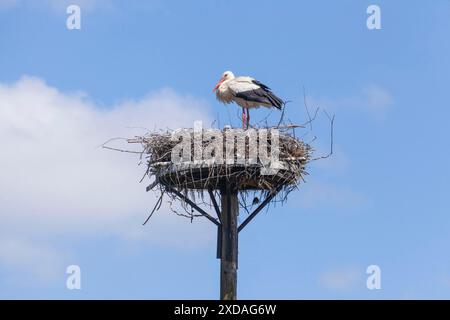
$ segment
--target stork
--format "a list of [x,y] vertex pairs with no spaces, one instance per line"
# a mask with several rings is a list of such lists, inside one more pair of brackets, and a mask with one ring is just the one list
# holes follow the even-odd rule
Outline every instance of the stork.
[[281,109],[285,102],[273,93],[270,88],[253,78],[246,76],[235,77],[231,71],[225,71],[213,90],[216,94],[216,98],[223,103],[227,104],[234,102],[242,108],[242,123],[243,129],[248,129],[250,117],[249,109],[254,108],[258,108],[262,106],[270,108],[274,107],[278,109]]

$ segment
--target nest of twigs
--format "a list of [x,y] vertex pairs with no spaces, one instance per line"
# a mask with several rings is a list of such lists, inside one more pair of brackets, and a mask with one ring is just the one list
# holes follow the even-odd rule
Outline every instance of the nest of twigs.
[[[306,166],[310,158],[312,150],[310,146],[286,131],[278,133],[277,142],[275,146],[271,131],[266,129],[255,129],[258,149],[263,141],[267,150],[267,155],[272,155],[272,148],[276,147],[278,151],[276,162],[263,163],[258,155],[257,159],[250,160],[254,145],[245,130],[233,131],[235,144],[231,145],[226,140],[227,134],[226,130],[232,130],[227,128],[222,131],[218,130],[223,140],[221,145],[223,158],[231,149],[232,159],[228,158],[222,162],[201,160],[194,161],[196,148],[203,150],[214,141],[214,138],[205,138],[211,129],[202,130],[203,137],[200,142],[194,138],[194,129],[183,129],[185,138],[190,135],[190,160],[174,163],[173,158],[174,148],[182,141],[174,137],[171,131],[150,133],[144,136],[131,139],[127,142],[142,144],[147,165],[147,174],[155,180],[147,189],[151,189],[157,185],[175,188],[186,191],[191,190],[218,190],[226,184],[232,184],[240,191],[257,190],[268,191],[281,188],[287,191],[293,189],[307,175]],[[239,149],[237,141],[239,138],[244,139],[245,147]],[[266,130],[267,134],[262,142],[260,135],[260,130]],[[214,156],[217,151],[213,151],[210,155]]]
[[[279,133],[272,138],[272,132],[265,137],[267,153],[271,154],[272,150],[279,150],[276,163],[270,163],[269,168],[258,157],[257,161],[250,161],[254,148],[247,136],[249,131],[256,130],[257,134],[257,145],[261,142],[259,132],[269,129],[267,120],[264,128],[252,128],[248,130],[242,130],[236,134],[245,139],[244,147],[231,147],[234,157],[223,162],[207,161],[196,159],[196,150],[206,150],[212,139],[202,139],[200,143],[196,142],[195,135],[198,130],[190,129],[181,129],[191,140],[188,161],[173,162],[173,153],[180,141],[174,138],[174,134],[177,130],[155,131],[129,139],[125,138],[113,138],[102,144],[103,148],[123,152],[135,153],[140,155],[140,164],[145,163],[146,170],[141,182],[148,176],[151,182],[146,189],[156,191],[160,196],[144,225],[161,206],[165,194],[172,211],[179,215],[192,219],[198,215],[194,214],[194,208],[201,204],[217,208],[216,196],[222,197],[222,192],[230,187],[239,194],[239,207],[246,211],[260,204],[261,199],[265,198],[261,205],[268,201],[272,203],[285,202],[289,193],[297,188],[307,174],[306,167],[310,161],[328,158],[333,154],[333,139],[334,117],[323,111],[330,122],[330,152],[326,155],[312,158],[313,151],[309,144],[296,136],[295,128],[310,128],[303,136],[304,137],[313,131],[312,124],[318,114],[318,106],[312,114],[306,103],[306,96],[304,96],[305,107],[308,118],[306,123],[299,125],[294,125],[288,120],[284,120],[284,108],[277,126],[272,128]],[[213,131],[218,131],[221,135],[222,144],[219,149],[215,149],[213,153],[218,151],[225,156],[227,152],[226,132],[237,130],[227,126],[223,130],[217,129],[201,129],[201,134],[206,137]],[[107,146],[112,140],[125,140],[129,143],[141,145],[140,151],[134,151]],[[177,197],[182,199],[181,204],[185,212],[181,214],[173,204]],[[315,135],[311,141],[315,140]]]

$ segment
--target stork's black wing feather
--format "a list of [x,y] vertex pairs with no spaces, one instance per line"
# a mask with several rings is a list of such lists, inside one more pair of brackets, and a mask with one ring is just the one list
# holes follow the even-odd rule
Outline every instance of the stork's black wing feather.
[[263,104],[267,104],[271,105],[272,103],[265,94],[262,89],[259,89],[255,90],[251,90],[247,91],[239,92],[235,94],[236,97],[244,99],[246,101],[251,102],[255,102]]
[[268,86],[256,80],[252,80],[252,82],[260,87],[259,89],[253,90],[252,91],[258,96],[264,98],[265,101],[273,106],[279,109],[284,105],[284,101],[275,95]]
[[257,80],[253,79],[252,82],[253,83],[259,86],[265,90],[266,90],[270,91],[271,89],[269,87],[262,83]]

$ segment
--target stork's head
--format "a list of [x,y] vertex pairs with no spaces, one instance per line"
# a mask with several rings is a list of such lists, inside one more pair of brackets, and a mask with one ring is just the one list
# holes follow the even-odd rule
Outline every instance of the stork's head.
[[213,90],[213,92],[217,90],[222,83],[228,80],[231,80],[235,78],[234,74],[230,71],[225,71],[222,75],[220,79],[216,85]]

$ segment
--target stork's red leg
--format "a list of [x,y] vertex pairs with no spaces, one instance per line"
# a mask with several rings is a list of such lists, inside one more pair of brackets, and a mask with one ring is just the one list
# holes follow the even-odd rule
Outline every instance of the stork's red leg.
[[242,128],[245,129],[246,117],[245,108],[242,108]]
[[249,109],[247,109],[247,115],[246,119],[247,121],[246,125],[247,129],[249,128],[249,124],[250,118]]

